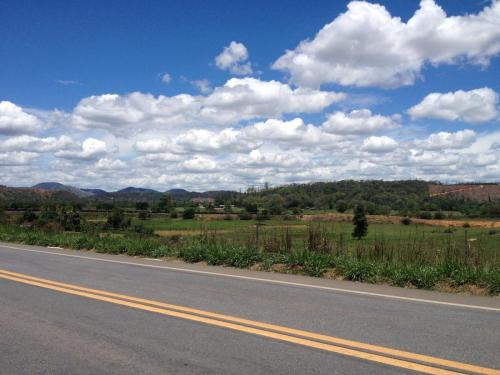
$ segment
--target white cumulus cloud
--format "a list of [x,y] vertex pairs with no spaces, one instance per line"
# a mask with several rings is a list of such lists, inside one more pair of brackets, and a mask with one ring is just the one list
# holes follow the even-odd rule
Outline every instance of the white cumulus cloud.
[[256,147],[256,144],[244,139],[240,131],[232,128],[227,128],[219,132],[215,132],[204,129],[193,129],[181,134],[174,139],[175,144],[180,148],[182,148],[182,152],[218,153],[241,152],[247,152]]
[[194,158],[186,160],[181,163],[181,167],[186,171],[196,173],[205,173],[212,172],[217,169],[217,162],[209,158],[198,156],[194,157]]
[[330,114],[327,119],[323,124],[323,128],[325,131],[337,134],[369,134],[381,131],[397,128],[399,125],[398,121],[400,117],[396,116],[390,117],[374,114],[368,109],[361,109],[359,110],[354,110],[349,113],[340,112],[340,111]]
[[209,80],[207,79],[200,79],[198,80],[194,80],[190,81],[191,84],[198,89],[199,92],[203,94],[207,94],[211,92],[212,90],[211,84]]
[[10,152],[0,153],[0,166],[9,166],[24,165],[28,164],[35,159],[39,158],[39,154],[30,152],[18,151]]
[[238,157],[235,162],[235,164],[241,167],[276,168],[302,168],[308,165],[312,167],[312,161],[306,157],[297,153],[285,153],[265,152],[258,150],[253,150],[247,155]]
[[70,150],[65,150],[56,152],[55,154],[57,157],[69,159],[76,159],[89,160],[96,159],[101,156],[105,155],[107,151],[107,146],[105,142],[98,139],[92,138],[88,138],[84,140],[81,146],[81,150],[76,151]]
[[82,99],[73,111],[73,124],[80,128],[101,128],[113,132],[130,135],[130,130],[137,132],[154,127],[210,125],[233,126],[241,121],[269,117],[278,117],[287,113],[312,113],[319,112],[333,103],[344,99],[345,95],[341,93],[299,88],[293,89],[289,85],[276,81],[262,81],[251,77],[230,79],[222,86],[216,88],[208,96],[195,96],[184,94],[169,97],[161,95],[157,97],[137,92],[122,96],[115,94],[106,94]]
[[161,81],[166,84],[169,84],[171,82],[172,78],[170,74],[169,73],[165,73],[161,75]]
[[343,142],[347,140],[344,137],[326,133],[323,128],[309,124],[305,124],[301,118],[295,118],[288,121],[277,119],[270,119],[250,125],[242,129],[243,136],[247,139],[276,144],[289,147],[316,146],[329,146],[333,148],[339,146]]
[[58,138],[52,137],[41,138],[27,135],[8,137],[7,139],[0,141],[0,151],[23,151],[39,153],[57,151],[71,147],[73,141],[70,137],[63,135]]
[[453,133],[447,132],[441,132],[430,134],[426,140],[420,141],[415,141],[415,144],[420,148],[428,150],[456,149],[462,149],[468,147],[473,144],[476,139],[476,134],[474,131],[467,129],[459,131]]
[[42,122],[37,117],[26,112],[20,107],[13,103],[8,101],[0,101],[0,134],[4,134],[8,135],[15,134],[25,134],[34,133],[42,129]]
[[372,136],[367,138],[363,141],[362,150],[372,153],[385,153],[393,151],[398,147],[398,143],[393,139],[389,137],[385,136],[378,137],[376,136]]
[[99,159],[95,165],[95,168],[99,170],[123,170],[127,168],[127,167],[126,163],[121,160],[117,159],[104,158],[100,159]]
[[232,41],[226,48],[225,46],[223,50],[215,59],[215,63],[218,68],[222,70],[227,70],[231,73],[235,75],[247,75],[252,73],[252,69],[251,64],[248,60],[249,56],[248,51],[244,44],[238,42]]
[[273,64],[273,68],[289,72],[291,76],[292,81],[300,85],[317,87],[324,83],[335,83],[343,85],[362,86],[396,87],[404,85],[411,85],[421,74],[422,67],[427,63],[434,65],[464,62],[486,66],[492,57],[500,53],[500,1],[496,0],[477,14],[468,14],[461,16],[447,16],[443,9],[432,0],[421,0],[419,8],[407,22],[403,22],[400,17],[392,16],[384,6],[364,1],[351,1],[346,12],[341,14],[330,23],[324,26],[312,40],[304,40],[293,50],[287,51]]
[[459,90],[454,92],[442,93],[433,93],[429,94],[418,104],[410,108],[408,112],[412,118],[429,118],[442,119],[452,121],[462,121],[470,123],[477,123],[489,121],[495,119],[498,115],[498,94],[490,88],[486,87],[468,91]]

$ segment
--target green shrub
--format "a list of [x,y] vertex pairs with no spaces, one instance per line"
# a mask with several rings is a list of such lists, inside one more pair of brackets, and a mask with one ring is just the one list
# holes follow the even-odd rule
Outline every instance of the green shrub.
[[493,269],[486,273],[485,279],[489,294],[493,295],[497,295],[500,294],[500,269],[496,268],[498,269]]
[[426,211],[423,211],[419,213],[418,216],[421,219],[432,219],[432,215],[431,213]]
[[202,261],[206,259],[206,245],[196,242],[189,246],[181,249],[179,253],[180,257],[187,262],[192,263],[196,263]]
[[244,212],[239,214],[239,219],[242,220],[250,220],[252,219],[252,215],[247,212]]
[[402,217],[404,218],[401,218],[400,222],[402,223],[400,224],[406,225],[410,225],[412,221],[411,222],[411,218],[407,217]]
[[191,207],[184,209],[183,216],[182,214],[184,220],[193,219],[195,216],[195,209]]
[[353,281],[365,281],[372,282],[376,281],[376,277],[378,272],[377,267],[372,263],[355,259],[345,259],[340,259],[337,263],[337,268],[340,274],[344,276],[347,279]]
[[269,253],[264,255],[264,257],[262,261],[262,267],[265,271],[270,269],[272,265],[277,264],[284,264],[288,263],[288,254],[278,253]]
[[444,213],[443,213],[439,211],[434,213],[433,218],[436,220],[441,220],[445,219],[445,217]]
[[178,256],[179,254],[172,248],[165,244],[164,244],[157,247],[151,252],[151,256],[155,258],[165,257]]
[[256,250],[251,248],[245,247],[233,247],[228,251],[228,255],[224,264],[240,268],[247,268],[258,262],[262,260],[261,254]]
[[408,270],[408,267],[404,266],[395,265],[387,265],[384,271],[384,275],[389,281],[393,286],[403,287],[410,283],[411,279],[411,274]]
[[142,224],[135,224],[132,229],[135,233],[145,236],[151,236],[154,234],[154,230],[152,228],[146,227]]
[[322,277],[323,275],[332,264],[330,257],[324,254],[318,253],[308,252],[308,255],[305,260],[303,266],[304,271],[310,276],[317,277]]
[[265,209],[261,210],[256,216],[256,220],[258,221],[262,221],[269,220],[270,218],[269,212]]
[[437,270],[433,267],[429,266],[415,266],[413,267],[408,267],[407,270],[410,274],[409,277],[409,281],[416,287],[420,289],[432,289],[435,285],[438,280],[438,274]]

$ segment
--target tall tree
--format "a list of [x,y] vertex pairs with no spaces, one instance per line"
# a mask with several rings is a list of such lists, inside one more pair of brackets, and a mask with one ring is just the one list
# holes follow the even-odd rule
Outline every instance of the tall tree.
[[365,210],[363,205],[360,204],[355,207],[353,220],[354,228],[352,235],[355,238],[359,240],[363,237],[366,236],[368,228],[368,224],[367,219],[365,214]]
[[170,211],[173,207],[173,203],[171,195],[169,193],[165,193],[160,199],[158,206],[159,210],[167,212],[171,212]]

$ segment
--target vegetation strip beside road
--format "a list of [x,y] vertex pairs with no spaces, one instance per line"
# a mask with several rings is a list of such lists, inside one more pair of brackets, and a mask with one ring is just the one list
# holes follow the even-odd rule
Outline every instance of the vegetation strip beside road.
[[128,307],[224,328],[314,348],[378,363],[402,368],[428,374],[458,374],[462,371],[478,374],[500,374],[498,370],[463,363],[399,350],[334,337],[246,319],[150,300],[73,285],[12,272],[0,269],[0,278],[64,293],[120,305]]
[[[296,273],[319,277],[328,277],[375,283],[387,283],[397,286],[408,286],[423,289],[456,290],[469,286],[479,288],[492,295],[498,295],[500,291],[500,269],[487,263],[477,265],[465,263],[475,254],[447,252],[435,253],[429,249],[427,256],[423,248],[416,248],[417,252],[401,250],[400,254],[386,252],[375,242],[372,247],[361,248],[362,243],[352,250],[339,248],[327,251],[318,246],[318,237],[321,246],[325,238],[313,228],[306,236],[311,243],[300,249],[268,251],[247,245],[229,242],[219,238],[205,235],[176,242],[171,242],[157,236],[119,235],[92,233],[55,233],[12,226],[0,226],[0,241],[14,242],[42,246],[57,246],[70,249],[82,249],[105,253],[158,258],[164,257],[179,258],[190,263],[205,262],[210,265],[219,265],[291,273]],[[488,261],[482,256],[482,262]]]

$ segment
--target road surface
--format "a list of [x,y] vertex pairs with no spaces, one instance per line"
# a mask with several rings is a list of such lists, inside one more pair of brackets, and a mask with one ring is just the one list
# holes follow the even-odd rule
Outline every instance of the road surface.
[[406,374],[419,373],[446,374],[467,373],[500,374],[500,299],[446,294],[303,277],[153,260],[67,250],[0,243],[0,374],[9,374],[357,374]]

